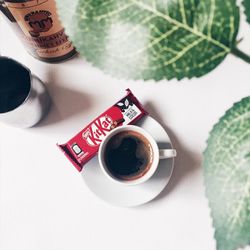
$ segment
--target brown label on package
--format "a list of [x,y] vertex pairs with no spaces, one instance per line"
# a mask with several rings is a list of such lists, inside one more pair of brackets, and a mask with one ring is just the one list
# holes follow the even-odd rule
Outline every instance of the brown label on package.
[[26,0],[22,2],[17,3],[12,0],[4,0],[9,10],[12,14],[25,35],[23,38],[28,46],[34,49],[38,56],[42,58],[51,58],[60,57],[65,55],[69,53],[74,49],[73,45],[69,41],[67,37],[64,32],[64,30],[57,15],[56,9],[56,5],[55,0]]

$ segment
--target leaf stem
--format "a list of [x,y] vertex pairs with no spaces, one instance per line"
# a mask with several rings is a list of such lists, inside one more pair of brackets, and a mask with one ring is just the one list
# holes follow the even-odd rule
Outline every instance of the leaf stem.
[[236,47],[234,47],[233,49],[232,47],[231,53],[237,57],[241,58],[243,60],[248,63],[250,63],[250,56],[246,54],[242,51],[240,50]]

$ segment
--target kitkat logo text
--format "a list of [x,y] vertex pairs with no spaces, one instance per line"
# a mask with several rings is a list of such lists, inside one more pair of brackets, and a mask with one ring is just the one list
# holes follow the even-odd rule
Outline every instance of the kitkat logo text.
[[86,140],[87,144],[94,147],[100,145],[100,144],[106,135],[110,132],[111,128],[112,123],[113,125],[113,120],[107,115],[100,117],[93,122],[82,134],[83,139]]

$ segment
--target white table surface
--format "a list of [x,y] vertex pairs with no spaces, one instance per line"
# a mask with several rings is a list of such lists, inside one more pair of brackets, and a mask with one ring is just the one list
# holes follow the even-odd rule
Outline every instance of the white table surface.
[[[23,130],[0,125],[0,250],[158,250],[215,250],[215,244],[211,219],[207,201],[204,192],[201,163],[206,140],[213,125],[233,103],[250,94],[250,66],[230,54],[224,62],[211,73],[199,79],[176,81],[162,81],[156,84],[152,81],[147,82],[118,80],[103,73],[79,57],[61,64],[51,65],[37,61],[27,54],[19,41],[2,19],[0,25],[0,53],[15,58],[26,65],[46,83],[53,100],[53,106],[47,118],[37,127],[31,129]],[[166,128],[178,153],[174,173],[169,185],[157,199],[150,203],[136,208],[123,208],[111,206],[93,195],[86,186],[81,176],[55,146],[57,142],[63,143],[123,95],[127,87],[131,88],[137,97],[145,104],[152,116],[158,119]],[[244,40],[239,46],[250,54],[250,27],[243,23],[239,37],[244,36]]]

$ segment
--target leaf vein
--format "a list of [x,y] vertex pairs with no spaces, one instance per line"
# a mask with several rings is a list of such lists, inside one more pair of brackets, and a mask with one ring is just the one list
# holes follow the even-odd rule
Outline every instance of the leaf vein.
[[249,199],[250,195],[250,178],[248,177],[246,184],[242,193],[240,197],[241,198],[238,203],[238,207],[237,205],[235,212],[228,218],[228,223],[231,230],[233,229],[236,223],[241,224],[245,221],[244,220],[242,221],[240,217],[240,214],[243,209],[241,208],[246,204],[244,203],[246,199]]
[[111,11],[106,14],[101,15],[97,16],[94,17],[94,20],[101,21],[101,20],[112,16],[120,13],[124,11],[134,5],[134,3],[130,3],[128,4],[123,6],[113,11]]
[[200,37],[202,38],[200,38],[197,40],[196,40],[192,43],[185,47],[182,51],[178,52],[178,53],[175,57],[168,61],[164,63],[164,67],[165,66],[169,65],[175,62],[185,55],[185,54],[196,46],[204,40],[204,38]]
[[208,25],[208,36],[211,37],[212,37],[212,30],[214,15],[216,7],[215,2],[215,0],[211,0],[211,7],[209,16]]
[[168,21],[168,22],[186,30],[197,36],[202,38],[210,42],[226,51],[226,52],[230,52],[231,49],[225,45],[216,40],[211,37],[208,36],[203,33],[202,33],[197,30],[170,17],[170,16],[163,13],[155,9],[154,9],[150,6],[148,6],[148,5],[138,1],[139,0],[131,0],[133,3],[140,7],[153,13],[159,17],[160,17]]
[[185,8],[183,0],[179,0],[180,9],[183,23],[186,25],[187,25],[187,21],[186,17]]
[[127,55],[126,57],[125,55],[125,58],[132,57],[141,53],[148,49],[152,48],[155,44],[157,44],[171,35],[177,30],[179,29],[179,28],[175,26],[176,27],[174,27],[170,30],[156,39],[155,39],[145,47],[141,49],[136,51],[135,53]]

